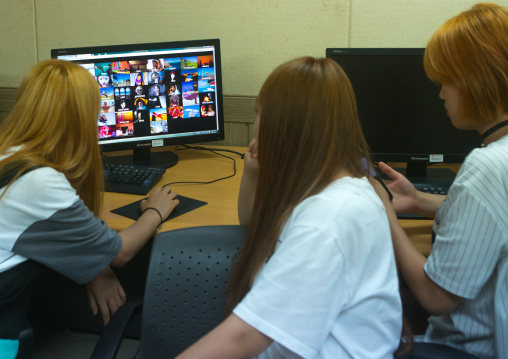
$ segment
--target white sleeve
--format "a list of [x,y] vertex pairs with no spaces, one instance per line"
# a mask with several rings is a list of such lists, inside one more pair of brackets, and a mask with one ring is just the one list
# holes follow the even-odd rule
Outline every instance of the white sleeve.
[[0,203],[0,228],[4,229],[0,233],[0,268],[7,269],[27,258],[45,265],[79,283],[85,283],[93,278],[108,265],[121,248],[121,236],[93,214],[84,204],[63,174],[49,168],[41,168],[30,172],[16,180],[6,192]]
[[344,256],[330,235],[314,228],[298,226],[290,229],[284,239],[259,274],[252,288],[240,304],[234,309],[234,313],[250,325],[302,357],[311,357],[316,355],[329,333],[339,312],[350,295],[347,289],[352,287],[347,283]]

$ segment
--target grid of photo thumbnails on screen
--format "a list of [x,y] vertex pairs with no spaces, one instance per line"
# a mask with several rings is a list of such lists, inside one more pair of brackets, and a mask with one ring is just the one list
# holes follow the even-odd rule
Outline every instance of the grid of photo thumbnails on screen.
[[201,125],[195,126],[190,123],[184,124],[180,121],[191,121],[209,117],[209,130],[217,129],[216,121],[215,80],[213,51],[202,55],[172,54],[173,57],[153,58],[128,58],[118,61],[105,61],[79,64],[88,69],[96,79],[100,87],[101,101],[101,109],[98,120],[98,141],[110,139],[149,137],[155,135],[187,133],[195,129],[206,130]]

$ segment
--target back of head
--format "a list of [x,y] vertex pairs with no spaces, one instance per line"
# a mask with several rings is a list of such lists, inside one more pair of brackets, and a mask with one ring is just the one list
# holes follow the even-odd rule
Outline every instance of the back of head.
[[256,105],[259,116],[258,154],[259,170],[255,201],[250,225],[248,239],[230,282],[228,302],[229,310],[242,299],[247,292],[259,268],[274,251],[282,227],[295,206],[308,197],[318,193],[338,176],[340,170],[345,170],[354,177],[363,177],[361,158],[368,157],[368,151],[357,114],[356,102],[350,81],[339,65],[332,60],[324,58],[320,59],[305,57],[288,62],[275,69],[265,82],[259,94]]
[[440,83],[458,87],[462,100],[459,117],[463,122],[474,121],[493,121],[503,114],[508,112],[508,8],[489,3],[480,3],[449,20],[438,29],[431,38],[426,49],[424,63],[427,74],[429,78]]
[[100,156],[97,140],[97,122],[100,106],[100,96],[98,84],[87,70],[76,64],[58,60],[48,60],[36,64],[25,76],[20,86],[16,103],[13,109],[3,125],[0,134],[0,154],[4,154],[9,148],[21,146],[17,152],[0,162],[0,169],[14,162],[21,162],[29,166],[37,165],[48,166],[63,172],[91,210],[98,210],[98,195],[91,194],[101,189],[102,178],[98,183],[100,176]]
[[[277,68],[266,80],[259,94],[256,105],[260,116],[260,122],[258,143],[259,151],[260,181],[266,180],[273,187],[275,182],[280,182],[281,189],[291,180],[293,189],[301,195],[297,202],[306,197],[312,192],[320,191],[337,173],[339,169],[346,169],[355,176],[363,176],[359,165],[361,157],[366,155],[366,147],[357,114],[356,102],[350,81],[339,65],[330,59],[305,57],[288,62]],[[300,179],[303,168],[307,174]]]

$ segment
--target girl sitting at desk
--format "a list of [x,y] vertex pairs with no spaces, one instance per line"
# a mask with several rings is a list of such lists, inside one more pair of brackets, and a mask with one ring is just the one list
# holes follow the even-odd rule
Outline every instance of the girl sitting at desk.
[[402,325],[402,316],[397,275],[386,212],[364,173],[361,163],[368,151],[360,126],[352,87],[346,75],[333,60],[308,58],[295,59],[280,66],[268,77],[259,94],[256,107],[255,138],[247,149],[239,199],[239,223],[250,225],[247,242],[235,267],[228,288],[229,315],[223,323],[183,353],[177,358],[308,358],[391,358],[398,346]]
[[[431,38],[425,51],[424,64],[428,77],[442,85],[440,96],[453,125],[459,129],[478,131],[485,146],[474,150],[467,156],[446,196],[418,192],[405,177],[381,162],[379,168],[392,179],[388,186],[394,196],[393,206],[386,200],[398,267],[409,288],[424,309],[432,315],[423,341],[442,344],[464,350],[482,358],[508,358],[508,100],[508,8],[482,2],[446,22]],[[434,218],[432,252],[427,259],[412,244],[397,220],[394,209],[399,213],[411,212]],[[385,195],[381,188],[379,194]]]
[[[102,164],[98,143],[97,119],[100,111],[100,92],[97,83],[87,70],[76,64],[58,60],[49,60],[37,64],[27,74],[21,84],[16,104],[0,130],[0,332],[1,349],[10,348],[10,356],[15,357],[18,348],[18,335],[26,324],[25,316],[30,299],[30,287],[34,280],[49,268],[79,283],[88,283],[91,308],[96,314],[100,308],[104,322],[125,302],[125,293],[109,266],[123,266],[142,248],[157,228],[179,203],[175,193],[168,187],[155,189],[146,201],[141,203],[142,215],[132,226],[118,233],[97,217],[100,212],[103,183]],[[3,351],[2,358],[10,358]]]

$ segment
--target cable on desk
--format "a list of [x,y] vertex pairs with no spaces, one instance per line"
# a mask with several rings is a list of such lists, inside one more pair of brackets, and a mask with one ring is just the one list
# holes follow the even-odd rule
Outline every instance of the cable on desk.
[[[178,145],[175,148],[175,150],[183,150],[190,149],[203,150],[207,150],[215,153],[214,151],[224,152],[228,152],[239,155],[243,160],[245,154],[243,152],[243,154],[239,152],[227,149],[213,149],[207,148],[200,146],[179,145]],[[185,147],[183,148],[177,148],[180,146]]]
[[[238,155],[242,158],[245,155],[236,151],[225,149],[214,149],[197,146],[181,145],[177,145],[174,150],[188,150],[186,149],[204,150],[209,151],[215,154],[233,160],[233,174],[217,179],[205,182],[189,181],[173,182],[163,185],[163,187],[170,185],[181,184],[209,184],[217,182],[225,179],[230,178],[236,175],[236,160],[233,158],[217,152],[220,151],[233,153]],[[185,148],[179,148],[180,146]]]

